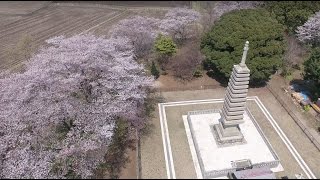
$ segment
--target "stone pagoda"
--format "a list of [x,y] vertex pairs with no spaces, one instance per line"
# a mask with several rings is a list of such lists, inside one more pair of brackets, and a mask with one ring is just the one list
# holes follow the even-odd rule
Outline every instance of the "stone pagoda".
[[234,65],[226,91],[222,108],[217,104],[222,102],[218,99],[210,101],[215,108],[195,111],[189,111],[187,115],[183,117],[188,140],[194,164],[197,164],[196,171],[198,179],[204,178],[208,179],[215,178],[227,178],[232,173],[240,171],[244,169],[258,169],[262,167],[268,167],[270,173],[284,171],[278,156],[265,136],[254,117],[246,106],[247,95],[250,76],[250,71],[245,63],[248,50],[249,42],[247,41],[244,48],[242,59],[240,64]]
[[221,113],[221,119],[219,120],[219,124],[214,124],[214,131],[216,131],[217,136],[217,140],[219,144],[240,143],[244,143],[245,141],[238,125],[244,122],[244,113],[246,106],[248,87],[250,76],[250,71],[245,63],[247,54],[249,47],[249,43],[250,42],[246,41],[241,62],[240,64],[234,65],[229,81],[226,93],[225,95],[223,107]]

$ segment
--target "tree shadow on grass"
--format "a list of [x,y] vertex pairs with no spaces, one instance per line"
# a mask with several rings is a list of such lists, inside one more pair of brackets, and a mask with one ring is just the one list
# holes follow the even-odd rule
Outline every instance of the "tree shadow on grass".
[[210,70],[208,70],[206,74],[210,77],[214,79],[218,82],[219,82],[222,87],[227,87],[228,85],[228,79],[227,79],[221,74],[216,71]]
[[[207,73],[208,76],[214,79],[218,82],[219,82],[221,86],[226,87],[228,86],[229,78],[227,79],[223,74],[216,71],[211,70],[210,69]],[[259,88],[264,87],[268,84],[266,82],[254,83],[254,85],[251,81],[249,84],[249,88]]]

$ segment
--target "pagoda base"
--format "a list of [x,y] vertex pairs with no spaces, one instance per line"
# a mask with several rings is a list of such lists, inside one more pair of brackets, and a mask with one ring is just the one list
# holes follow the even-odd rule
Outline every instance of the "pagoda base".
[[[271,169],[271,171],[276,172],[283,171],[280,161],[277,155],[262,132],[257,123],[249,111],[246,110],[244,114],[244,123],[240,124],[239,127],[241,129],[241,133],[233,144],[231,143],[219,144],[216,139],[219,137],[218,133],[220,132],[219,127],[221,115],[221,111],[216,109],[211,110],[192,111],[183,117],[187,134],[191,133],[188,137],[188,141],[193,153],[192,154],[193,160],[197,169],[197,176],[204,179],[215,178],[227,178],[228,174],[236,171],[240,169],[260,168],[265,166]],[[243,141],[237,141],[241,137],[243,137]]]
[[230,146],[234,145],[245,144],[246,142],[243,135],[240,130],[236,127],[235,126],[231,127],[224,128],[221,123],[217,124],[214,124],[211,128],[216,141],[215,141],[219,147]]

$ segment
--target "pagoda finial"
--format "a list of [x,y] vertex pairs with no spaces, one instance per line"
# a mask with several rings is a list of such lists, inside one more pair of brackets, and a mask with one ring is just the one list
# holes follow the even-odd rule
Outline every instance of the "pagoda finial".
[[249,50],[249,41],[246,41],[243,53],[242,59],[240,65],[241,66],[245,66],[245,64],[248,48]]

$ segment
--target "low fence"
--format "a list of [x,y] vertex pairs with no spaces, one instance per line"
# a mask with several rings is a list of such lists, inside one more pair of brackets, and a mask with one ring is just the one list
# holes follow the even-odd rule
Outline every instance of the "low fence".
[[172,88],[164,87],[157,88],[156,87],[157,91],[162,92],[177,91],[181,91],[198,90],[213,89],[222,88],[226,88],[220,85],[203,85],[201,86],[191,86],[183,87],[185,86],[180,87],[176,87]]
[[267,84],[267,88],[284,108],[292,118],[295,122],[302,130],[313,144],[314,144],[316,148],[320,151],[320,145],[319,141],[315,138],[313,136],[307,128],[301,121],[290,109],[275,91],[269,84]]

